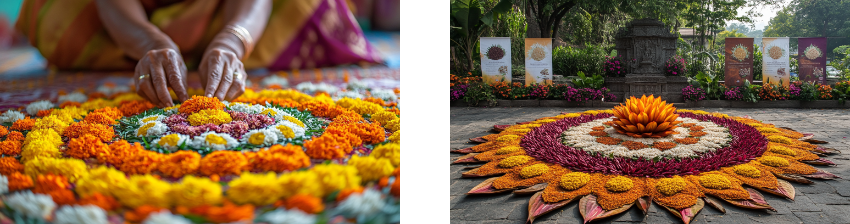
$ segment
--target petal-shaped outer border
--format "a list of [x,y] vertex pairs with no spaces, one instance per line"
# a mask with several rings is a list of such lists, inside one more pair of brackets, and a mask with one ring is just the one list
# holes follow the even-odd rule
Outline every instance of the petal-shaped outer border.
[[581,150],[562,144],[560,140],[561,133],[569,128],[592,120],[611,117],[611,114],[601,113],[594,115],[584,115],[579,117],[562,119],[555,122],[548,123],[534,129],[522,138],[520,145],[526,149],[527,154],[542,161],[561,165],[571,170],[592,173],[614,174],[645,177],[668,177],[676,175],[691,175],[716,170],[721,167],[726,167],[748,162],[764,153],[768,141],[755,128],[731,119],[717,117],[709,115],[697,115],[690,113],[679,113],[680,117],[691,118],[699,120],[710,121],[729,129],[731,135],[735,136],[729,146],[704,154],[697,158],[689,158],[680,160],[662,159],[657,162],[645,159],[613,158],[602,157],[589,154]]
[[655,186],[661,180],[656,178],[645,178],[646,182],[646,189],[647,193],[653,200],[661,205],[674,208],[678,210],[690,207],[696,204],[700,197],[704,197],[703,194],[695,184],[689,181],[685,180],[686,186],[682,191],[670,196],[660,193]]
[[549,171],[541,175],[529,178],[523,178],[520,174],[520,169],[515,169],[503,176],[494,181],[493,186],[497,189],[503,189],[521,187],[529,187],[539,183],[547,182],[552,179],[558,178],[569,171],[564,168],[557,165],[545,164],[549,166]]
[[737,174],[735,172],[733,167],[726,167],[720,168],[723,172],[741,181],[745,184],[752,186],[757,187],[772,189],[776,189],[777,184],[777,178],[769,171],[764,169],[762,166],[756,165],[754,161],[746,164],[754,167],[760,171],[761,171],[760,177],[756,178],[749,177]]
[[498,155],[495,153],[499,150],[492,150],[490,151],[486,151],[474,156],[475,159],[479,161],[489,161],[500,160],[511,156],[522,155],[526,155],[525,151],[524,150],[520,150],[516,152],[510,153],[508,154]]
[[789,165],[782,167],[774,167],[765,165],[760,163],[756,160],[752,161],[755,166],[759,166],[759,168],[769,171],[773,173],[786,174],[811,174],[817,172],[817,169],[811,166],[804,164],[793,159],[794,158],[789,156],[779,155],[789,161]]
[[476,173],[475,171],[474,174],[484,176],[509,173],[514,169],[516,174],[523,168],[527,166],[533,165],[542,162],[533,159],[524,164],[509,168],[505,168],[499,167],[499,163],[502,159],[489,162],[476,169]]
[[[720,198],[724,199],[739,200],[744,200],[749,198],[749,193],[744,189],[742,185],[742,181],[730,175],[720,171],[713,171],[707,172],[696,175],[685,176],[686,179],[691,182],[705,194],[711,195]],[[730,188],[717,190],[719,189],[706,188],[700,184],[699,180],[702,175],[714,174],[721,175],[727,178],[730,182]]]
[[633,186],[630,190],[623,192],[616,192],[608,191],[605,187],[605,183],[610,179],[620,175],[604,175],[597,179],[600,181],[592,181],[591,191],[598,197],[597,201],[604,210],[608,211],[622,207],[624,205],[633,203],[639,198],[645,195],[645,182],[644,178],[640,178],[628,176],[623,176],[630,179],[633,181]]
[[563,174],[549,181],[549,183],[543,192],[543,198],[545,202],[549,203],[553,203],[574,198],[580,197],[591,193],[591,187],[594,181],[599,181],[603,174],[594,173],[590,175],[590,181],[586,184],[578,189],[572,190],[567,190],[560,186],[560,179]]

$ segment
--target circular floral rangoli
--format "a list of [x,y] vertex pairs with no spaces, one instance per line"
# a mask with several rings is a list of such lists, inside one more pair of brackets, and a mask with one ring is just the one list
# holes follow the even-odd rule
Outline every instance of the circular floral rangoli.
[[821,157],[839,151],[811,144],[825,142],[812,139],[812,134],[804,134],[751,119],[695,110],[677,110],[659,98],[645,97],[632,98],[612,110],[591,111],[564,114],[511,125],[496,125],[493,129],[499,133],[471,139],[480,145],[452,151],[466,154],[453,163],[486,163],[462,174],[466,178],[497,176],[486,180],[470,190],[467,194],[492,194],[512,191],[516,194],[533,194],[530,200],[528,222],[578,199],[582,217],[588,222],[620,214],[636,204],[645,213],[653,201],[689,223],[706,204],[725,212],[719,201],[725,201],[739,207],[774,210],[759,192],[765,192],[793,199],[796,190],[789,182],[812,184],[809,179],[833,179],[839,177],[809,165],[835,165],[830,161]]

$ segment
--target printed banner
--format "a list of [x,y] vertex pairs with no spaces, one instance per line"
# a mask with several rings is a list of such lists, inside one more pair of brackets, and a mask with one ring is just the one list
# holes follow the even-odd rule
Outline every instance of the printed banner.
[[727,87],[734,86],[742,86],[747,79],[751,83],[753,80],[753,54],[754,38],[725,38],[725,69],[724,73],[725,77],[725,84]]
[[533,83],[540,83],[551,84],[553,71],[552,64],[552,38],[525,38],[525,66],[526,74],[525,81],[527,86]]
[[798,38],[798,75],[800,79],[805,82],[816,82],[822,84],[824,84],[826,80],[826,56],[827,38],[823,37],[817,38]]
[[762,70],[763,84],[767,84],[769,83],[778,86],[780,84],[785,87],[790,87],[790,68],[789,53],[790,55],[789,46],[789,37],[780,37],[776,38],[770,37],[764,37],[762,40],[762,53],[763,61]]
[[511,82],[511,41],[510,37],[480,37],[480,50],[482,78],[484,82],[489,83],[500,81],[504,81]]

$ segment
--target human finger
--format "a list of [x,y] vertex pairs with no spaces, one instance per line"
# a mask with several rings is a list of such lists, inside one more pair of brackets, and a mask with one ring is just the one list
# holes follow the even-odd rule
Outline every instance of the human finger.
[[230,87],[225,98],[226,100],[231,101],[235,99],[244,93],[245,87],[245,81],[247,78],[247,74],[244,69],[240,61],[237,66],[238,68],[236,71],[242,75],[238,77],[234,77],[234,81],[232,85]]
[[166,75],[167,80],[169,85],[175,93],[177,97],[181,102],[189,99],[188,94],[185,87],[185,83],[186,74],[183,68],[182,62],[175,51],[166,51],[166,59],[163,64]]
[[207,60],[207,74],[200,74],[203,76],[207,76],[207,81],[205,89],[205,95],[208,97],[213,97],[221,81],[224,70],[224,64],[220,52],[215,51]]
[[220,84],[217,89],[214,95],[215,96],[219,99],[221,100],[225,100],[225,97],[227,92],[231,86],[233,82],[237,70],[232,66],[228,65],[230,64],[225,63],[223,70],[224,72]]
[[173,106],[173,101],[172,103],[171,97],[168,91],[168,87],[166,79],[166,75],[164,70],[162,61],[164,60],[164,56],[159,53],[150,52],[149,55],[153,59],[150,64],[151,78],[152,85],[155,91],[156,96],[160,102],[157,106],[162,107],[168,107]]

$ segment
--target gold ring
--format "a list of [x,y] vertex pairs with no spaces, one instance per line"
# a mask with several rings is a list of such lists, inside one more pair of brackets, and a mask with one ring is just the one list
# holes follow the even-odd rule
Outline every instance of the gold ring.
[[147,74],[139,76],[139,80],[145,79],[144,78],[148,75]]
[[239,72],[234,72],[233,75],[235,78],[235,79],[239,79],[241,75]]

